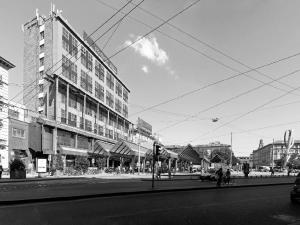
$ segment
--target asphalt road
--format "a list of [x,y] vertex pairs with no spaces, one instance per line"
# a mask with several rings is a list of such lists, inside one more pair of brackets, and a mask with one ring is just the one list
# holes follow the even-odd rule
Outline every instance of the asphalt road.
[[29,224],[47,225],[54,224],[74,225],[105,224],[115,225],[124,224],[178,224],[182,225],[187,224],[227,224],[254,224],[261,225],[270,224],[275,225],[279,224],[300,225],[300,204],[292,205],[289,200],[289,192],[292,185],[283,185],[279,186],[257,187],[246,188],[205,190],[164,193],[146,194],[99,198],[71,201],[5,206],[0,206],[0,225]]
[[[0,206],[3,201],[8,201],[22,199],[28,199],[47,198],[71,196],[91,195],[100,194],[125,192],[144,191],[148,191],[152,190],[151,185],[151,181],[142,181],[137,179],[127,180],[112,180],[92,178],[87,179],[81,178],[83,179],[72,179],[50,180],[26,182],[0,183]],[[155,181],[155,190],[167,189],[190,188],[213,187],[217,186],[215,182],[202,182],[199,180],[174,180],[170,181]],[[269,178],[247,179],[238,179],[228,186],[276,183],[283,183],[295,181],[295,177],[285,177],[283,178]]]

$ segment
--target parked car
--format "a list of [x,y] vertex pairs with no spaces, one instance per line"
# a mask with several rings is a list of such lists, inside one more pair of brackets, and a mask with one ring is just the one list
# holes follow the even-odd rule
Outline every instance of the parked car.
[[300,172],[296,178],[294,186],[291,192],[290,193],[290,198],[292,203],[294,203],[300,200]]
[[261,172],[269,172],[270,171],[270,167],[266,166],[261,166],[257,169]]

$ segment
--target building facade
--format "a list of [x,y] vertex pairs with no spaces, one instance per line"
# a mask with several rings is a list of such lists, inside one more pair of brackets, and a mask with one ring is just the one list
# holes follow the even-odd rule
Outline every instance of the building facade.
[[[253,168],[257,168],[261,166],[271,166],[269,167],[275,166],[275,165],[274,161],[279,160],[282,158],[284,153],[286,149],[284,142],[285,141],[280,140],[273,143],[268,144],[264,146],[260,145],[258,149],[253,151]],[[293,147],[290,150],[289,154],[294,154],[292,153],[300,154],[300,140],[295,140]]]
[[9,124],[8,135],[9,139],[8,141],[9,161],[14,160],[12,159],[18,158],[22,160],[28,168],[29,163],[31,163],[32,159],[29,148],[29,124],[30,120],[28,115],[28,111],[24,105],[14,102],[9,102],[8,109],[8,118]]
[[14,66],[14,65],[5,59],[0,56],[0,163],[4,169],[8,169],[9,160],[8,139],[9,139],[8,132],[9,129],[8,120],[8,71],[16,66]]
[[25,43],[24,50],[24,78],[26,82],[24,89],[23,101],[31,116],[38,118],[33,122],[39,123],[32,128],[41,135],[41,146],[35,145],[35,151],[41,151],[46,155],[51,155],[59,153],[63,154],[66,158],[95,151],[95,142],[100,140],[114,144],[120,139],[128,140],[130,134],[129,130],[132,125],[128,119],[128,101],[130,91],[123,82],[119,79],[116,68],[89,36],[85,32],[82,38],[62,16],[60,11],[55,11],[53,6],[48,17],[40,15],[36,10],[36,17],[23,26]]

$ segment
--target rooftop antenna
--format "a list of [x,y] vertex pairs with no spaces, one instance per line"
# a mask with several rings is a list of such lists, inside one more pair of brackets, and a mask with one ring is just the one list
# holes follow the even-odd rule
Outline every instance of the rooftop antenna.
[[38,8],[36,8],[36,17],[38,20],[39,17]]

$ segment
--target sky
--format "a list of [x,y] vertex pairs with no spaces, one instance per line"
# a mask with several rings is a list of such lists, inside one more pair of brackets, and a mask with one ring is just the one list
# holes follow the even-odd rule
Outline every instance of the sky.
[[[273,139],[282,141],[285,130],[293,129],[294,139],[300,139],[300,89],[296,89],[300,84],[300,56],[294,55],[300,52],[300,42],[299,15],[300,2],[296,0],[283,1],[279,0],[229,0],[225,1],[202,0],[168,22],[173,26],[165,24],[144,38],[140,38],[163,22],[157,18],[167,20],[196,0],[146,0],[118,25],[114,27],[96,43],[101,47],[105,46],[104,51],[110,57],[119,50],[127,46],[125,50],[110,58],[118,69],[118,75],[131,91],[129,98],[129,119],[135,124],[138,116],[152,125],[154,132],[158,134],[164,144],[197,145],[218,141],[225,144],[230,144],[232,135],[232,148],[236,156],[248,156],[257,147],[261,138],[265,144],[271,143]],[[73,0],[45,0],[7,1],[1,0],[0,17],[0,55],[17,66],[9,73],[9,95],[10,99],[22,91],[23,77],[23,41],[22,25],[34,17],[37,7],[40,14],[49,15],[51,1],[57,8],[62,10],[62,14],[80,35],[84,29],[88,34],[92,32],[127,2],[126,0],[89,0],[85,1]],[[119,14],[92,36],[96,39],[124,15]],[[122,11],[127,12],[135,6],[130,4]],[[22,103],[21,94],[14,100]],[[260,69],[241,74],[252,69],[264,66]],[[138,4],[139,0],[133,0],[132,3]],[[294,56],[284,60],[279,60],[293,55]],[[233,79],[228,78],[240,74]]]

